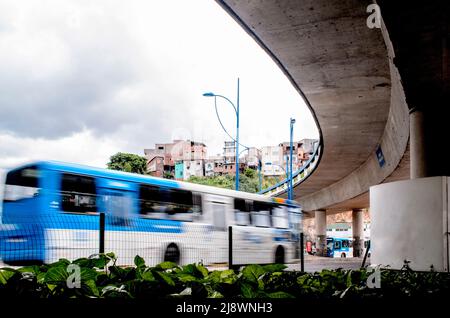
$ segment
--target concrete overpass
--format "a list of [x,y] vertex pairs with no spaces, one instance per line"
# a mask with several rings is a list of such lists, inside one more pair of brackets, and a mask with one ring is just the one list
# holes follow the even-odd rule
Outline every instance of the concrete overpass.
[[[358,209],[369,207],[369,188],[377,184],[412,178],[442,175],[449,175],[449,168],[439,150],[448,143],[446,123],[449,105],[449,1],[431,1],[418,5],[410,2],[382,0],[378,2],[382,17],[380,28],[369,28],[367,23],[370,13],[366,10],[373,1],[348,0],[344,1],[330,0],[262,1],[218,0],[219,4],[251,35],[279,66],[309,106],[316,120],[322,141],[320,155],[312,173],[306,178],[299,178],[295,191],[295,198],[301,202],[305,211],[312,212],[324,223],[325,213],[354,209],[356,219]],[[318,232],[324,232],[324,225],[319,223]]]

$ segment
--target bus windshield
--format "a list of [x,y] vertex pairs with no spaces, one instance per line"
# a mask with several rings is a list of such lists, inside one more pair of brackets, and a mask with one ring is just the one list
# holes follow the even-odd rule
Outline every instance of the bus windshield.
[[38,172],[39,172],[36,166],[32,166],[18,170],[14,170],[8,173],[6,177],[5,185],[4,202],[8,202],[19,201],[25,199],[33,198],[38,195],[40,190],[39,185],[38,179],[39,177]]

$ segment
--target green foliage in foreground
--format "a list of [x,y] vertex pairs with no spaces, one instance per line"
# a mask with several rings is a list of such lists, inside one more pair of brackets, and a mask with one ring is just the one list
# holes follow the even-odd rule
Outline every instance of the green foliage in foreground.
[[[165,298],[294,298],[313,299],[355,299],[392,298],[416,296],[441,296],[450,294],[450,274],[432,272],[422,273],[412,271],[407,265],[401,271],[381,270],[381,288],[372,289],[365,285],[370,274],[367,270],[324,270],[319,273],[306,273],[291,271],[284,271],[285,265],[249,265],[239,270],[210,271],[200,264],[192,264],[180,266],[170,262],[165,262],[153,267],[146,266],[144,260],[138,256],[134,257],[135,267],[120,267],[115,265],[115,254],[109,253],[80,259],[71,262],[65,259],[46,265],[22,267],[18,269],[4,268],[0,269],[0,300],[4,297],[61,298],[137,298],[142,299]],[[68,288],[67,280],[74,282],[66,268],[71,264],[79,265],[81,277],[79,288]]]

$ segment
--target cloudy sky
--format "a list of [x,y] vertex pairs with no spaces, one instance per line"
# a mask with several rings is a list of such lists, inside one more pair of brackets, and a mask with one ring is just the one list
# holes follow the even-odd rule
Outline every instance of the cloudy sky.
[[[175,138],[187,138],[206,143],[210,155],[220,152],[226,136],[220,127],[215,114],[213,99],[203,97],[202,93],[209,91],[224,95],[235,101],[237,76],[240,80],[241,143],[252,146],[274,145],[289,138],[289,117],[296,118],[295,139],[318,136],[311,114],[287,79],[267,55],[214,0],[185,1],[181,0],[149,1],[50,1],[0,0],[0,169],[35,159],[52,159],[104,167],[110,156],[119,151],[143,155],[143,149],[153,147],[155,142],[168,142]],[[218,105],[223,123],[231,133],[235,133],[235,117],[231,105],[221,101]]]

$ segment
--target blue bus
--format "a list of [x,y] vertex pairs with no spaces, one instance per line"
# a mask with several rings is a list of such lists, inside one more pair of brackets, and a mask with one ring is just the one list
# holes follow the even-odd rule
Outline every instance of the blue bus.
[[341,258],[352,257],[353,255],[352,240],[347,238],[336,238],[328,237],[327,240],[327,256],[330,257],[339,257]]
[[61,258],[72,259],[86,257],[99,252],[99,213],[105,213],[105,252],[113,251],[118,257],[117,264],[131,265],[135,255],[140,255],[151,265],[167,260],[179,263],[190,263],[202,261],[206,264],[226,263],[228,259],[228,226],[233,226],[233,258],[235,264],[289,262],[298,254],[298,234],[301,229],[301,208],[296,202],[279,198],[275,198],[165,179],[73,164],[50,161],[40,161],[18,167],[7,172],[0,221],[0,258],[4,263],[52,262]]

